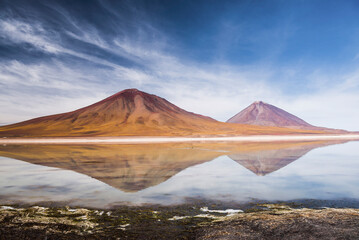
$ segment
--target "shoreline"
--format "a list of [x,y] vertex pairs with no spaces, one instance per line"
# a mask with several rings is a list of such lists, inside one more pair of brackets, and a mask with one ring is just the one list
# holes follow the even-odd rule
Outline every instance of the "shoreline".
[[185,206],[176,209],[159,207],[138,207],[134,208],[122,207],[110,210],[62,207],[48,207],[34,206],[23,208],[8,206],[0,206],[0,239],[14,240],[23,239],[125,239],[234,239],[317,239],[358,239],[359,235],[358,230],[359,210],[354,208],[323,208],[319,209],[303,208],[294,208],[281,204],[262,204],[255,208],[244,211],[232,209],[220,210],[215,210],[211,207]]
[[155,136],[151,137],[140,136],[118,137],[64,137],[30,138],[0,138],[0,144],[140,144],[163,143],[190,142],[270,142],[293,141],[320,141],[324,140],[328,141],[335,140],[345,140],[352,141],[359,140],[359,134],[321,135],[255,135],[223,137],[159,137]]

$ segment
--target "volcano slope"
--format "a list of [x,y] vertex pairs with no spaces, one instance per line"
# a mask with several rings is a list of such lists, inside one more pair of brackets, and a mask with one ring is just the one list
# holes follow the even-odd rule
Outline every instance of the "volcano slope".
[[220,136],[265,134],[280,135],[289,134],[324,133],[316,130],[289,129],[274,127],[245,125],[241,124],[233,124],[220,122],[208,117],[186,111],[169,102],[163,98],[134,89],[127,89],[89,106],[70,112],[42,117],[10,125],[0,127],[0,137],[67,137],[76,136],[80,137],[103,136],[209,136],[213,135]]
[[329,133],[348,133],[348,131],[314,126],[310,124],[296,116],[277,107],[267,103],[260,101],[258,101],[253,103],[249,106],[228,120],[226,121],[229,123],[247,124],[251,125],[260,126],[285,127],[285,128],[298,129],[319,131],[323,131]]

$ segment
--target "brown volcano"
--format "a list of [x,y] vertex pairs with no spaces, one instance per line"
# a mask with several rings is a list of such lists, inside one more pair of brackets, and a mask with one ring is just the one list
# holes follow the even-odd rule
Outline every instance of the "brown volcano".
[[119,135],[156,135],[160,133],[168,134],[178,132],[176,131],[191,132],[193,129],[200,130],[204,129],[203,125],[214,124],[218,122],[211,118],[188,112],[172,104],[166,100],[157,96],[145,93],[136,89],[129,89],[120,92],[92,105],[80,109],[72,112],[42,117],[0,128],[0,135],[21,136],[64,136]]
[[186,111],[174,105],[163,98],[134,89],[127,89],[94,104],[77,110],[72,112],[42,117],[6,126],[0,127],[0,136],[7,137],[53,137],[76,136],[164,136],[205,135],[216,135],[220,134],[227,135],[250,134],[277,134],[306,133],[306,131],[294,130],[279,128],[263,127],[223,123],[208,117]]
[[263,126],[282,127],[296,129],[315,130],[328,132],[339,133],[345,133],[346,131],[342,130],[332,129],[314,126],[295,116],[279,108],[261,101],[257,101],[252,104],[228,120],[226,121],[229,123],[236,123]]

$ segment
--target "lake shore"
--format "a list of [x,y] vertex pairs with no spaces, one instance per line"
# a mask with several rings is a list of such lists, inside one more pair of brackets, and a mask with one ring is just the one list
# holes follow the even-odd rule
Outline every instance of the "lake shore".
[[133,136],[127,137],[63,137],[25,138],[0,138],[0,144],[148,144],[155,143],[188,142],[269,142],[292,141],[315,141],[346,140],[359,140],[359,134],[340,134],[325,135],[317,134],[315,135],[259,135],[241,136],[197,137],[147,137],[131,137]]
[[16,239],[86,239],[340,239],[357,239],[359,235],[359,210],[350,208],[339,209],[335,208],[314,209],[302,208],[292,208],[286,205],[274,204],[261,204],[261,208],[249,209],[244,212],[232,210],[218,211],[192,206],[187,206],[166,208],[160,207],[121,207],[109,210],[63,207],[59,208],[43,207],[36,206],[23,208],[7,206],[0,206],[0,238],[9,240]]

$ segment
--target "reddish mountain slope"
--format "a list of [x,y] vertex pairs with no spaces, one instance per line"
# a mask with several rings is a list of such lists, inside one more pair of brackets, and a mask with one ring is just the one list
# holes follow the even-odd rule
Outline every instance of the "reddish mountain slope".
[[21,136],[33,136],[42,135],[50,136],[73,135],[111,135],[111,133],[122,133],[130,135],[140,133],[147,135],[156,132],[160,128],[164,131],[175,131],[181,129],[184,131],[190,131],[201,127],[203,123],[214,123],[218,122],[211,118],[188,112],[174,105],[162,98],[134,89],[129,89],[120,92],[90,106],[71,112],[37,118],[31,120],[0,128],[0,132],[8,132],[12,135]]
[[255,102],[231,118],[226,122],[231,123],[236,123],[253,125],[264,126],[269,126],[290,128],[297,129],[316,130],[330,132],[347,132],[343,130],[330,129],[321,127],[317,127],[312,125],[297,117],[281,109],[269,104],[259,101],[257,102]]
[[279,134],[302,133],[306,131],[293,130],[281,128],[264,127],[245,125],[222,123],[208,117],[188,112],[174,105],[163,98],[134,89],[129,89],[120,92],[92,105],[71,112],[37,118],[23,122],[6,126],[0,127],[0,136],[13,137],[45,137],[82,136],[164,136],[205,135],[217,135],[260,134]]

